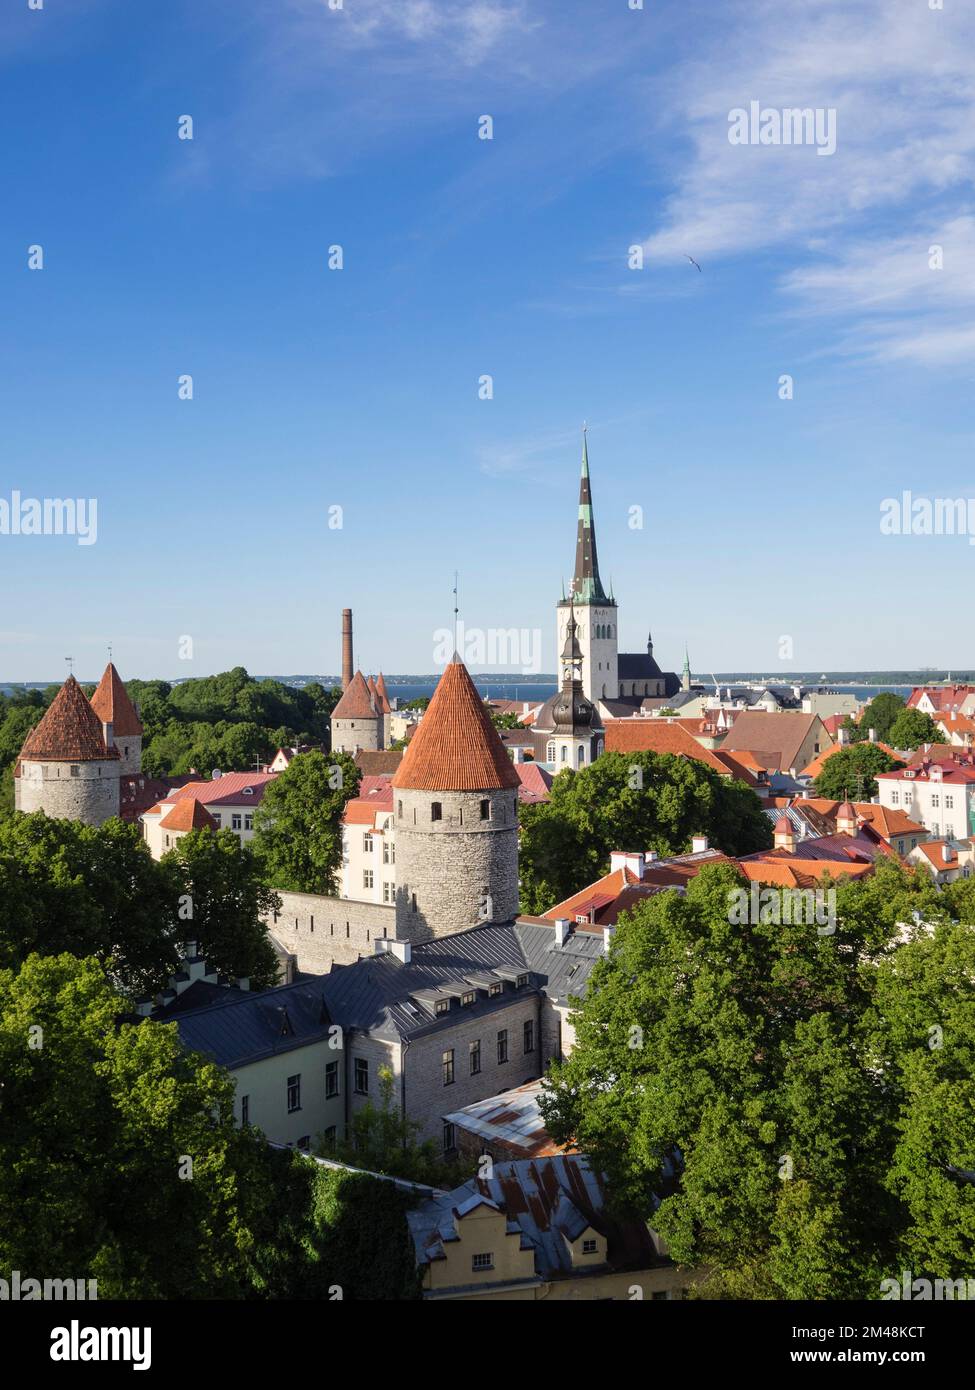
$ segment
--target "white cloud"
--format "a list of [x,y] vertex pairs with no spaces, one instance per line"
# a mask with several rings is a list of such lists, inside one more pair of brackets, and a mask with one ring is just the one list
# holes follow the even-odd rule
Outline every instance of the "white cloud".
[[[673,69],[655,95],[665,114],[653,139],[675,184],[644,250],[652,263],[675,264],[687,251],[701,261],[774,253],[803,261],[779,283],[807,311],[857,316],[861,327],[878,311],[906,316],[869,329],[872,355],[932,362],[945,353],[971,354],[971,335],[959,317],[972,297],[975,240],[966,202],[975,171],[975,74],[969,58],[975,46],[975,17],[967,6],[932,12],[921,0],[821,0],[803,16],[793,7],[751,1],[732,9],[709,54]],[[754,101],[764,108],[836,108],[837,152],[824,158],[811,146],[731,145],[728,113]],[[927,246],[945,243],[945,271],[928,270]]]

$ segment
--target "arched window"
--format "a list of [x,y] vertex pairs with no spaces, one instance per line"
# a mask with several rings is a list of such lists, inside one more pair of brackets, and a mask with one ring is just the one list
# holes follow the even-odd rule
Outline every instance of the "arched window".
[[585,746],[580,744],[577,755],[577,766],[581,768],[585,763]]
[[568,755],[568,749],[567,745],[563,744],[560,749],[560,759],[563,763],[567,761]]

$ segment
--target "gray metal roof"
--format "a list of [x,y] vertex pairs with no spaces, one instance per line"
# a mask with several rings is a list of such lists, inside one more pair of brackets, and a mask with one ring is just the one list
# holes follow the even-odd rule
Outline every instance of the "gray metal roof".
[[[405,964],[391,954],[364,958],[352,965],[334,966],[330,974],[258,994],[233,994],[212,1006],[188,1012],[177,1020],[185,1046],[205,1053],[225,1066],[237,1066],[326,1037],[332,1023],[394,1041],[455,1026],[461,1012],[472,1017],[493,1013],[510,1005],[514,981],[523,974],[529,975],[527,991],[540,989],[561,1004],[571,995],[583,997],[592,967],[603,954],[603,939],[599,933],[571,933],[563,947],[556,947],[554,927],[520,922],[477,927],[413,947],[411,963]],[[434,1013],[436,998],[449,999],[476,988],[478,1000],[466,1008],[455,1001],[444,1015]],[[493,978],[509,982],[500,995],[491,997],[483,981]]]

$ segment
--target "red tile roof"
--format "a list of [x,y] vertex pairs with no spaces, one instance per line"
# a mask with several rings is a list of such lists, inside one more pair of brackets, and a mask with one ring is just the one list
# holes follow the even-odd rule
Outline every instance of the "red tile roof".
[[160,821],[160,828],[180,832],[202,829],[217,829],[216,820],[196,798],[188,798],[176,802],[175,807]]
[[[970,784],[975,782],[975,765],[957,760],[937,760],[933,762],[926,761],[911,768],[912,776],[905,779],[905,769],[901,768],[875,775],[877,780],[928,782],[942,782],[952,785]],[[935,775],[931,775],[933,768]]]
[[[817,727],[824,728],[818,715],[793,712],[770,712],[748,710],[741,713],[723,742],[722,749],[729,752],[748,751],[758,757],[768,771],[789,770],[796,766],[801,747],[807,738]],[[823,729],[822,743],[828,738]]]
[[391,706],[383,674],[380,670],[376,682],[376,688],[380,703],[381,712],[385,714],[391,713]]
[[90,703],[99,720],[104,723],[112,722],[115,737],[134,737],[143,735],[143,726],[114,664],[110,662],[107,667]]
[[428,708],[407,748],[403,760],[393,778],[393,787],[426,790],[490,790],[520,787],[519,778],[464,664],[457,659],[447,666],[437,686]]
[[975,692],[975,686],[965,684],[930,687],[914,687],[907,701],[907,708],[917,707],[925,693],[936,710],[941,711],[959,707],[969,695]]
[[360,750],[355,753],[354,761],[363,774],[386,774],[391,777],[401,763],[403,756],[403,750]]
[[280,774],[268,773],[247,773],[231,772],[210,781],[194,781],[178,789],[164,800],[175,801],[191,798],[208,805],[230,804],[251,806],[260,802],[267,784],[275,779]]
[[347,719],[377,719],[377,712],[366,681],[361,672],[357,670],[352,680],[333,710],[332,718]]
[[553,779],[552,774],[534,762],[521,762],[513,765],[520,782],[519,799],[523,802],[549,801],[550,797],[550,790]]
[[725,777],[731,774],[731,768],[711,751],[705,748],[682,726],[656,717],[636,717],[636,718],[607,720],[605,728],[605,751],[625,753],[647,751],[659,754],[683,755],[699,761]]
[[29,733],[21,751],[20,760],[80,762],[119,759],[118,749],[105,747],[101,722],[72,674],[67,680],[40,721]]

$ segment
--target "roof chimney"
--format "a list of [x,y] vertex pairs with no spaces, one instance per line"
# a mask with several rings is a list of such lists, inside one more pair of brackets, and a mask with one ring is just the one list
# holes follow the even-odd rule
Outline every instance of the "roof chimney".
[[692,838],[692,853],[702,853],[707,851],[709,847],[708,837],[705,835],[694,835]]
[[609,954],[612,938],[615,932],[615,926],[607,926],[603,928],[603,949],[605,954]]
[[571,924],[569,919],[565,918],[561,918],[555,920],[555,943],[557,947],[563,947],[571,931]]
[[342,609],[342,686],[343,690],[347,689],[353,677],[354,672],[353,657],[352,612],[350,608]]
[[873,743],[877,742],[877,733],[875,728],[869,728],[868,731],[868,737],[869,741]]
[[628,869],[640,879],[643,875],[645,859],[643,852],[634,852],[612,851],[611,856],[610,873],[623,869]]
[[392,954],[401,962],[407,965],[411,963],[411,942],[387,937],[375,938],[374,945],[374,951],[376,955]]

